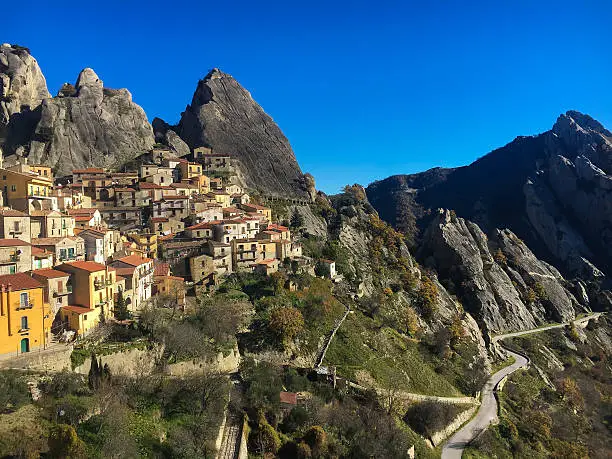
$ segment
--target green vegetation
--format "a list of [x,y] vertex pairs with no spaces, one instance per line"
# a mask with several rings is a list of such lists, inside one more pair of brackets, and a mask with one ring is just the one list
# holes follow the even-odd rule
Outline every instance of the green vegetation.
[[442,396],[457,396],[461,393],[442,376],[435,372],[422,355],[423,348],[417,343],[403,336],[391,328],[386,327],[380,328],[369,318],[357,310],[348,316],[343,325],[338,331],[326,355],[324,364],[336,366],[339,374],[366,385],[369,379],[378,386],[385,387],[391,386],[400,374],[403,380],[402,387],[403,391]]

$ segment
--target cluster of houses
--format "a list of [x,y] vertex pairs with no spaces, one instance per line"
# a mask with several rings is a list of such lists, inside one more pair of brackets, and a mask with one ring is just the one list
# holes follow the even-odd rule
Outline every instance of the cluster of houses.
[[295,241],[288,227],[273,223],[271,209],[255,203],[242,187],[234,183],[236,168],[230,156],[215,154],[207,147],[196,148],[188,157],[177,158],[167,148],[155,148],[139,158],[139,170],[132,172],[114,172],[100,168],[76,169],[70,177],[55,181],[51,168],[28,163],[24,158],[5,165],[0,158],[0,355],[19,353],[46,347],[67,331],[82,337],[101,321],[112,320],[119,304],[135,316],[148,300],[155,294],[172,294],[178,305],[184,307],[186,288],[214,288],[223,276],[236,271],[253,271],[269,275],[278,270],[281,263],[291,260],[298,265],[307,265],[299,242]]

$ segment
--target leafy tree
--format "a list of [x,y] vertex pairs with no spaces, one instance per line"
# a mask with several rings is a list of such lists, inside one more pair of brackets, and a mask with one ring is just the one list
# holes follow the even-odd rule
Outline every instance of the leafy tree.
[[128,309],[122,290],[119,290],[117,294],[117,299],[114,304],[115,316],[116,320],[126,320],[132,317]]
[[433,319],[438,309],[437,303],[438,293],[438,289],[435,283],[426,275],[422,275],[421,284],[418,291],[418,298],[420,307],[425,318],[429,320]]
[[442,429],[452,420],[456,417],[460,410],[456,405],[446,404],[430,401],[412,405],[408,410],[406,414],[405,419],[412,429],[424,436],[431,438],[432,435]]
[[293,212],[290,221],[290,227],[296,229],[298,229],[304,226],[304,218],[301,214],[296,208]]
[[454,349],[465,336],[466,332],[461,320],[461,316],[457,314],[453,319],[453,321],[450,327],[450,346]]
[[0,386],[3,390],[0,390],[0,413],[12,412],[30,401],[30,395],[27,385],[18,372],[8,371],[0,371]]
[[57,424],[51,427],[48,439],[49,453],[51,457],[61,459],[77,459],[86,457],[85,450],[85,446],[82,440],[78,436],[75,430],[72,426],[64,424]]
[[551,437],[552,420],[546,412],[539,410],[533,410],[528,412],[522,417],[521,429],[527,433],[530,437],[536,440],[546,440]]
[[403,327],[409,335],[413,337],[417,337],[421,330],[421,327],[419,323],[418,316],[413,308],[408,306],[403,309],[403,311],[400,322]]
[[91,353],[91,363],[88,375],[88,380],[89,388],[93,390],[97,390],[100,386],[101,379],[100,376],[100,370],[97,358],[95,353]]
[[301,312],[297,308],[291,307],[282,307],[271,311],[269,323],[270,329],[281,339],[283,343],[287,343],[294,339],[302,330],[304,326],[304,319]]
[[312,452],[316,456],[320,456],[324,455],[328,442],[327,438],[327,434],[321,426],[316,425],[309,428],[305,433],[303,437],[303,441],[309,446]]
[[584,406],[584,400],[580,389],[578,385],[575,380],[571,379],[569,376],[560,380],[557,385],[559,391],[563,399],[570,405],[572,409],[577,410],[581,410]]

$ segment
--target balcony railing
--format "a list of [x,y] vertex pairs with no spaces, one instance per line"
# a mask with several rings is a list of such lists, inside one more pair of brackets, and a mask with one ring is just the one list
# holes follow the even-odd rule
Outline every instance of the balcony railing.
[[22,303],[21,302],[17,308],[17,310],[22,310],[31,309],[35,306],[34,305],[31,301],[28,301],[28,302],[24,304]]
[[73,291],[73,290],[72,286],[66,286],[68,287],[64,290],[58,290],[53,292],[53,296],[56,297],[68,295],[72,293]]
[[104,286],[105,283],[99,280],[95,280],[94,283],[94,289],[97,290],[101,290]]

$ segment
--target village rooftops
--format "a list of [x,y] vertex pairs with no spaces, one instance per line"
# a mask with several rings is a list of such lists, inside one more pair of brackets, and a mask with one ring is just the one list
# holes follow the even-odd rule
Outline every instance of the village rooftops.
[[31,210],[29,215],[35,217],[42,217],[51,215],[55,216],[59,216],[63,215],[58,211],[48,210]]
[[43,286],[40,282],[36,280],[27,274],[23,273],[15,273],[17,274],[0,275],[0,285],[3,289],[8,288],[14,290],[23,290],[30,289],[39,288]]
[[0,247],[22,246],[28,246],[31,244],[27,242],[19,239],[0,239]]
[[115,260],[135,267],[153,261],[152,259],[141,257],[137,255],[131,255]]
[[76,174],[87,174],[91,173],[96,174],[100,174],[105,173],[105,170],[101,168],[87,168],[83,169],[76,169],[72,171],[73,175]]
[[48,268],[50,269],[44,269],[32,270],[31,273],[42,277],[49,278],[56,278],[67,277],[71,274],[65,272]]
[[265,259],[257,262],[256,264],[261,265],[268,265],[272,264],[277,261],[277,260],[273,258],[271,259]]
[[110,271],[115,271],[115,268],[108,267],[103,264],[91,261],[77,261],[73,262],[70,262],[60,265],[60,267],[64,266],[69,267],[73,267],[77,269],[89,272],[94,272],[103,271],[107,269]]
[[4,207],[0,208],[0,216],[11,217],[25,217],[29,216],[25,213],[8,207]]
[[154,264],[154,276],[170,276],[170,265],[167,263],[159,262]]
[[84,307],[75,305],[70,305],[66,306],[63,306],[62,309],[68,311],[75,313],[80,315],[89,313],[94,312],[94,311],[95,310]]
[[52,253],[48,251],[38,247],[33,246],[31,250],[31,253],[34,258],[45,258],[53,255]]
[[165,217],[152,217],[151,220],[152,223],[158,223],[169,222],[169,219]]
[[266,229],[272,231],[274,231],[285,232],[289,230],[289,228],[281,225],[275,224],[269,224]]
[[217,221],[215,222],[202,222],[192,226],[185,228],[185,230],[209,229],[212,229],[215,225],[221,223]]
[[95,214],[96,211],[100,209],[96,208],[79,208],[77,209],[68,209],[68,214],[71,215],[91,215]]
[[154,183],[144,182],[139,182],[138,185],[141,190],[148,189],[168,189],[168,187],[162,186]]

